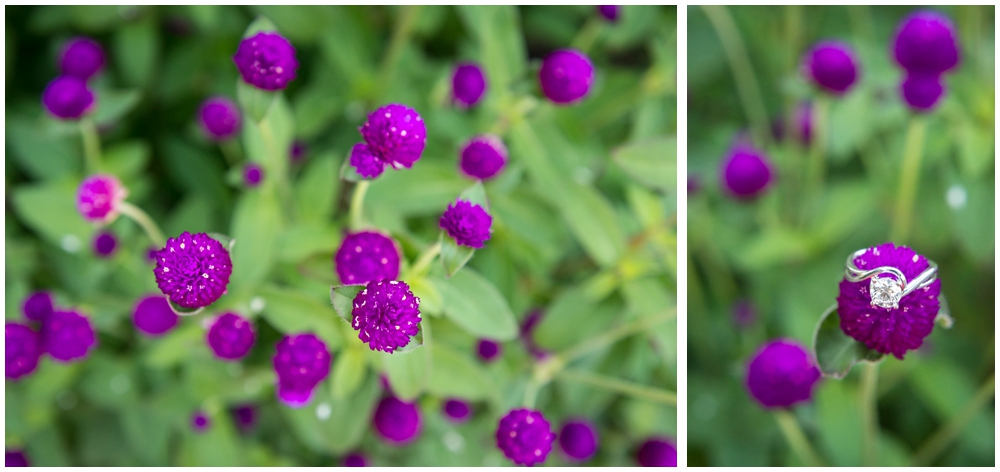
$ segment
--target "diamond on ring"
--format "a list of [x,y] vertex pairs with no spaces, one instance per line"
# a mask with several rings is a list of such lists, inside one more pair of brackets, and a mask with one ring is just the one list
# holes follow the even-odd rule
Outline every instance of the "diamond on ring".
[[870,285],[871,305],[886,308],[898,309],[898,303],[902,295],[903,288],[899,281],[895,280],[890,277],[879,277],[878,276],[870,278]]

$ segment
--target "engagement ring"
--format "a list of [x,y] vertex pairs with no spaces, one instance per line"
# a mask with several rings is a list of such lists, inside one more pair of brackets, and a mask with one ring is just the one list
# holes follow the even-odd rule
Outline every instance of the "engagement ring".
[[913,280],[907,281],[905,275],[895,267],[884,266],[868,270],[861,270],[856,266],[854,261],[868,250],[867,248],[856,251],[847,258],[845,270],[845,278],[850,282],[861,282],[870,278],[870,285],[871,305],[886,308],[898,308],[899,301],[905,296],[918,289],[928,286],[936,279],[938,266],[931,260],[927,260],[929,267]]

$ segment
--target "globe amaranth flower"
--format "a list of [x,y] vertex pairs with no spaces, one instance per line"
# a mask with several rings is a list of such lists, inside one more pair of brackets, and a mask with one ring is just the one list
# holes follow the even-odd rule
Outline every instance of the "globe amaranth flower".
[[42,96],[42,103],[48,112],[59,119],[70,120],[79,118],[91,110],[94,104],[95,98],[93,93],[82,79],[70,76],[61,76],[50,82],[45,89]]
[[484,94],[487,86],[485,75],[481,67],[475,63],[467,62],[458,64],[453,73],[452,78],[452,91],[455,101],[460,105],[464,107],[470,107],[475,105],[480,101]]
[[416,404],[405,402],[393,396],[387,396],[380,401],[376,409],[373,420],[376,432],[383,438],[392,443],[399,444],[406,443],[414,439],[419,435],[421,424],[421,417],[420,412]]
[[96,255],[100,257],[105,258],[112,256],[117,246],[117,239],[113,233],[109,231],[99,231],[93,241],[93,248]]
[[240,131],[242,118],[239,109],[235,103],[224,97],[218,96],[207,99],[202,105],[199,111],[199,121],[203,130],[209,137],[219,141],[228,139],[233,137]]
[[787,408],[798,402],[810,400],[814,386],[820,378],[820,372],[808,351],[794,340],[779,339],[768,343],[758,350],[749,363],[745,381],[749,392],[764,408]]
[[379,176],[385,169],[386,163],[373,153],[368,145],[363,143],[357,143],[352,147],[349,159],[350,164],[356,169],[357,173],[366,178],[371,179]]
[[425,124],[420,115],[413,108],[400,104],[390,104],[379,108],[370,114],[365,124],[359,128],[370,153],[385,164],[391,165],[394,169],[409,168],[420,158],[426,144],[427,134]]
[[278,377],[278,384],[277,395],[282,402],[294,408],[305,406],[311,399],[315,387],[328,375],[330,370],[331,356],[324,342],[312,333],[286,336],[277,344],[273,364]]
[[483,243],[490,238],[492,221],[492,217],[479,205],[463,200],[459,200],[449,205],[439,221],[439,226],[451,237],[455,239],[457,244],[478,249],[483,247]]
[[243,170],[243,177],[244,185],[249,188],[255,188],[260,184],[264,176],[264,170],[258,163],[250,162],[245,164]]
[[507,458],[520,465],[531,466],[545,461],[552,447],[555,436],[551,430],[550,424],[540,412],[527,409],[516,409],[511,411],[500,420],[496,434],[497,445]]
[[39,336],[44,350],[58,361],[68,362],[85,357],[97,343],[96,333],[89,318],[75,311],[70,310],[66,311],[56,310],[43,322]]
[[5,467],[30,467],[30,464],[24,452],[19,450],[9,450],[5,452]]
[[585,461],[591,458],[597,450],[599,441],[596,429],[588,420],[578,419],[565,422],[558,436],[559,444],[562,450],[571,461]]
[[497,359],[502,353],[502,345],[495,341],[488,339],[481,339],[477,344],[477,355],[483,360],[487,362],[491,362]]
[[289,153],[289,157],[292,163],[299,163],[303,161],[306,157],[308,150],[308,146],[306,142],[299,139],[295,139],[291,145]]
[[589,58],[580,51],[569,49],[555,51],[545,58],[539,73],[540,84],[544,95],[557,104],[569,104],[581,99],[587,95],[591,88],[594,80],[594,67]]
[[299,64],[296,58],[295,49],[289,41],[275,32],[266,31],[258,33],[251,37],[242,40],[233,59],[244,81],[258,88],[271,91],[284,89],[296,76],[296,72]]
[[357,294],[353,300],[352,327],[359,332],[359,339],[369,344],[370,350],[378,350],[390,353],[409,344],[412,336],[416,336],[421,318],[419,307],[419,299],[415,297],[406,283],[394,280],[375,280],[367,283],[366,287]]
[[378,232],[370,231],[362,231],[355,233],[348,234],[343,241],[334,258],[337,273],[342,283],[347,284],[364,284],[377,280],[393,280],[398,277],[400,264],[400,255],[399,250],[391,238]]
[[42,352],[38,334],[28,326],[19,323],[7,322],[5,326],[5,372],[6,378],[16,380],[29,374],[35,370]]
[[907,74],[900,86],[900,93],[904,100],[911,109],[918,112],[924,112],[932,110],[943,96],[945,92],[940,75],[918,73],[912,72]]
[[200,433],[206,431],[211,425],[211,420],[207,414],[207,413],[201,410],[198,410],[192,414],[191,419],[191,423],[192,429],[196,432]]
[[541,359],[548,356],[548,352],[537,344],[534,339],[533,334],[538,325],[541,321],[544,315],[544,311],[539,309],[535,309],[526,314],[520,325],[519,336],[526,350],[536,359]]
[[463,145],[460,154],[460,168],[462,172],[471,177],[485,180],[496,176],[502,171],[506,164],[508,157],[507,149],[499,137],[492,135],[484,135],[474,137]]
[[813,110],[812,103],[807,101],[802,103],[797,106],[793,114],[793,124],[798,134],[798,138],[805,144],[810,144],[812,140],[813,126]]
[[618,19],[620,15],[620,6],[616,5],[598,5],[597,9],[600,15],[610,22],[615,23]]
[[771,164],[764,153],[746,145],[737,145],[731,151],[723,163],[720,177],[722,186],[733,196],[739,199],[748,200],[759,196],[769,185],[774,177]]
[[637,462],[644,467],[677,467],[677,450],[674,442],[666,438],[658,437],[654,437],[646,440],[638,449],[636,455]]
[[847,92],[856,82],[858,75],[858,69],[857,60],[851,47],[844,43],[836,41],[822,41],[817,44],[807,53],[802,66],[804,75],[826,90],[835,94],[842,94]]
[[105,223],[109,223],[117,218],[121,204],[128,195],[128,191],[115,176],[108,174],[94,174],[83,180],[77,191],[77,208],[79,212],[86,220]]
[[345,467],[367,467],[369,461],[363,454],[356,452],[349,454],[343,458],[342,465]]
[[[902,359],[907,351],[919,348],[924,340],[932,331],[935,319],[940,309],[939,297],[941,290],[941,280],[936,280],[925,287],[914,291],[898,300],[897,307],[884,307],[873,302],[872,279],[859,282],[850,282],[845,279],[840,282],[837,300],[841,328],[845,333],[873,350]],[[869,249],[853,261],[861,271],[887,266],[900,270],[907,280],[912,280],[929,267],[928,260],[908,247],[886,243]],[[895,278],[890,275],[883,274],[880,278]]]
[[54,310],[54,304],[52,296],[49,292],[43,291],[30,293],[25,299],[22,304],[22,311],[26,318],[33,321],[40,322],[47,318]]
[[464,423],[471,417],[472,411],[468,402],[460,399],[451,398],[446,400],[443,405],[442,409],[446,419],[454,423]]
[[903,19],[898,27],[893,43],[893,55],[896,62],[909,72],[930,75],[938,75],[956,67],[959,61],[959,51],[954,26],[949,18],[937,12],[925,10],[913,13]]
[[741,299],[733,304],[732,311],[733,321],[738,328],[745,329],[755,324],[758,318],[756,309],[751,301],[747,299]]
[[133,322],[137,329],[144,334],[155,337],[164,334],[174,328],[178,322],[179,317],[171,308],[166,298],[160,295],[151,295],[143,298],[138,302],[133,311]]
[[244,404],[234,407],[231,411],[234,421],[240,431],[245,432],[252,430],[257,425],[258,414],[256,406],[249,404]]
[[63,47],[60,57],[59,66],[64,75],[76,77],[83,80],[87,80],[98,73],[103,67],[105,63],[105,54],[99,43],[87,37],[77,37],[68,41]]
[[218,317],[212,325],[207,334],[207,343],[218,358],[226,360],[237,360],[247,355],[254,343],[256,335],[252,323],[248,320],[234,313],[228,312]]
[[232,263],[227,249],[219,242],[204,233],[192,234],[185,232],[175,238],[169,238],[165,247],[157,252],[154,273],[158,287],[172,302],[182,307],[190,309],[202,308],[211,304],[225,293],[232,271]]

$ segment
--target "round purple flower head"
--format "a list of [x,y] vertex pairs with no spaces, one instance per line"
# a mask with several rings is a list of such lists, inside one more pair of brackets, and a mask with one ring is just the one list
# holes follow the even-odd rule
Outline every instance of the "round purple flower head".
[[345,456],[342,463],[343,467],[368,467],[368,461],[366,457],[360,453],[355,452]]
[[567,49],[555,51],[545,58],[539,73],[539,77],[542,90],[545,96],[557,104],[568,104],[576,101],[587,95],[594,81],[594,67],[587,56],[576,50]]
[[390,353],[409,344],[411,336],[416,336],[421,318],[419,307],[419,299],[415,297],[406,283],[394,280],[375,280],[367,283],[366,288],[360,291],[353,300],[352,325],[359,333],[359,339],[369,344],[370,350],[378,350]]
[[54,359],[64,362],[68,362],[85,357],[88,353],[97,343],[96,333],[89,318],[75,311],[65,311],[55,310],[42,325],[40,335],[44,351],[50,354]]
[[754,356],[747,367],[746,385],[751,395],[765,408],[787,408],[798,402],[810,400],[815,383],[820,379],[820,372],[807,350],[794,340],[779,339],[765,344]]
[[114,234],[109,231],[100,231],[93,240],[93,247],[94,251],[99,257],[106,258],[112,256],[117,246],[117,239]]
[[540,412],[527,409],[516,409],[511,411],[500,420],[496,434],[497,445],[507,458],[520,465],[529,466],[544,462],[552,447],[552,443],[555,438],[549,423]]
[[173,302],[182,307],[190,309],[202,308],[211,304],[224,294],[232,271],[232,263],[227,249],[220,243],[204,233],[192,234],[185,232],[177,237],[168,239],[165,247],[157,252],[157,262],[154,273],[158,287]]
[[450,204],[439,221],[439,225],[450,236],[456,240],[457,244],[478,249],[483,247],[483,243],[490,238],[492,218],[480,205],[471,203],[463,200],[458,200],[454,204]]
[[932,110],[943,96],[945,91],[939,75],[928,75],[917,73],[908,73],[905,79],[900,85],[900,92],[904,100],[914,111],[921,112],[926,112]]
[[250,162],[245,164],[243,170],[243,178],[245,186],[252,188],[257,187],[261,182],[264,176],[264,169],[257,163]]
[[86,220],[107,223],[113,221],[118,215],[120,205],[128,195],[128,191],[115,176],[108,174],[94,174],[83,180],[77,191],[77,208],[79,212]]
[[372,231],[363,231],[350,234],[344,239],[334,258],[337,273],[342,283],[347,284],[366,284],[371,281],[388,279],[393,280],[397,278],[399,273],[400,260],[399,251],[392,239],[380,233]]
[[330,370],[331,356],[325,344],[313,334],[307,333],[284,337],[277,345],[273,363],[278,379],[278,386],[277,393],[280,400],[293,408],[301,407],[307,404],[311,399],[314,389],[319,382],[326,378]]
[[241,125],[241,115],[238,106],[227,98],[219,96],[207,99],[202,105],[199,111],[200,124],[204,132],[210,137],[216,140],[225,140],[233,137],[239,132]]
[[620,6],[616,5],[600,5],[596,7],[599,13],[599,14],[612,23],[617,22],[620,14]]
[[815,45],[806,55],[802,68],[804,75],[826,90],[835,94],[842,94],[846,92],[855,84],[858,74],[858,67],[854,52],[849,46],[841,42],[833,41],[822,41]]
[[37,333],[27,326],[19,323],[8,322],[5,326],[5,372],[6,378],[16,380],[29,374],[36,369],[41,353],[41,347]]
[[244,81],[258,88],[271,91],[284,89],[296,76],[296,71],[299,65],[295,55],[295,49],[289,41],[275,32],[266,31],[242,40],[233,59]]
[[723,164],[721,175],[721,182],[724,188],[733,196],[739,199],[748,200],[757,197],[766,189],[773,179],[772,167],[766,156],[761,152],[747,146],[738,145],[730,153]]
[[5,467],[30,467],[27,457],[23,451],[17,450],[13,450],[11,451],[5,451]]
[[648,439],[641,445],[636,454],[636,458],[639,464],[644,467],[677,467],[677,450],[675,444],[667,438],[660,438],[654,437]]
[[380,401],[374,414],[373,421],[376,430],[380,436],[392,443],[399,444],[406,443],[414,439],[419,435],[421,424],[421,417],[418,407],[414,404],[405,402],[393,396],[387,396]]
[[732,310],[733,320],[737,327],[745,329],[753,325],[757,320],[757,313],[755,308],[751,301],[747,299],[740,299],[733,305]]
[[45,89],[42,96],[42,102],[47,111],[57,118],[67,120],[78,119],[90,110],[94,103],[94,95],[83,80],[72,76],[61,76],[50,82]]
[[257,408],[251,404],[244,404],[236,407],[231,410],[232,415],[235,422],[240,431],[245,432],[251,430],[256,426],[257,420]]
[[135,307],[133,313],[133,318],[134,324],[139,331],[150,336],[159,336],[169,331],[175,327],[178,322],[179,317],[171,308],[166,298],[160,295],[151,295],[141,299]]
[[68,41],[64,46],[61,53],[59,64],[62,74],[86,80],[97,74],[105,64],[105,56],[102,48],[98,42],[86,37],[77,37]]
[[893,45],[893,55],[896,62],[909,72],[937,75],[956,67],[959,61],[959,53],[954,26],[949,18],[935,11],[924,10],[913,13],[902,20],[897,30]]
[[508,158],[507,150],[500,138],[493,135],[482,135],[473,138],[463,145],[460,154],[460,170],[470,177],[484,180],[492,178],[501,172],[505,166]]
[[485,76],[481,68],[477,63],[459,63],[453,72],[452,81],[452,85],[453,97],[458,104],[464,107],[471,107],[478,103],[484,94],[487,85]]
[[[895,279],[891,275],[884,274],[861,282],[840,281],[837,301],[842,330],[848,335],[876,351],[902,359],[907,351],[919,348],[933,328],[935,319],[940,309],[939,297],[941,289],[941,280],[936,280],[926,287],[917,290],[901,298],[891,300],[896,302],[896,308],[890,303],[884,303],[885,307],[873,300],[872,288],[880,290],[878,279]],[[869,249],[854,260],[856,266],[863,271],[885,266],[893,267],[901,271],[907,280],[912,280],[929,267],[928,260],[908,247],[886,243]],[[882,293],[888,293],[899,286],[895,284],[882,284],[885,288]]]
[[228,312],[218,317],[212,325],[207,334],[207,343],[218,358],[226,360],[237,360],[245,356],[250,350],[255,340],[255,333],[252,323],[244,318],[234,313]]
[[811,102],[802,102],[796,109],[793,115],[793,122],[798,132],[798,136],[804,144],[808,144],[812,142],[813,119],[813,108]]
[[425,124],[419,114],[413,109],[401,104],[390,104],[377,109],[369,115],[365,124],[361,126],[359,130],[368,146],[368,151],[384,163],[390,165],[395,169],[410,168],[420,158],[426,143],[427,134]]
[[41,291],[32,293],[22,302],[22,311],[27,319],[38,322],[44,321],[54,310],[54,305],[52,295],[48,292]]
[[289,154],[290,160],[294,163],[298,163],[302,162],[305,158],[308,150],[308,147],[305,141],[297,139],[292,144],[290,148]]
[[371,179],[379,176],[384,170],[386,163],[373,153],[368,145],[364,143],[358,143],[353,146],[349,157],[350,163],[356,170],[358,174],[366,178]]
[[192,414],[191,419],[191,425],[194,431],[198,433],[204,432],[206,430],[211,426],[211,421],[207,414],[203,410],[199,410]]
[[491,362],[497,359],[502,354],[502,347],[498,342],[487,339],[480,339],[477,345],[477,353],[481,359],[487,362]]
[[447,399],[443,405],[443,412],[448,420],[454,423],[465,423],[471,416],[472,412],[469,403],[460,399]]
[[558,436],[560,446],[564,453],[573,461],[584,461],[590,459],[596,451],[598,446],[598,436],[595,428],[589,421],[583,420],[573,420],[565,423],[561,431]]
[[547,356],[548,352],[538,346],[533,337],[533,333],[544,316],[544,311],[539,309],[535,309],[526,314],[525,318],[521,322],[519,335],[526,349],[531,355],[537,359],[541,359]]

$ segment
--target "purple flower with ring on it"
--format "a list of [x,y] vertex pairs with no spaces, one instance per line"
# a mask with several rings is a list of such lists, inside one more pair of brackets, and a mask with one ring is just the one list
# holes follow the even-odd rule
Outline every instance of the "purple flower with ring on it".
[[105,63],[105,54],[100,44],[90,38],[84,37],[77,37],[68,41],[63,47],[60,56],[59,66],[64,75],[71,76],[84,80],[88,80],[102,69]]
[[202,128],[206,135],[215,140],[222,141],[233,137],[240,131],[242,118],[239,109],[236,104],[227,98],[221,96],[217,96],[208,99],[203,103],[199,111],[199,121]]
[[485,75],[478,64],[470,62],[457,64],[452,76],[452,93],[456,103],[463,107],[471,107],[477,104],[481,99],[485,92],[487,85]]
[[191,419],[191,425],[193,430],[198,433],[201,433],[207,430],[211,425],[211,421],[207,413],[201,410],[198,410],[192,414]]
[[78,119],[93,108],[95,98],[93,93],[82,79],[70,76],[61,76],[51,81],[44,90],[42,97],[43,104],[48,112],[59,119],[68,120]]
[[296,56],[295,49],[289,41],[274,31],[264,31],[242,40],[233,59],[244,81],[260,89],[271,91],[284,89],[289,83],[296,78],[296,71],[299,66]]
[[225,293],[232,271],[232,263],[227,249],[219,242],[204,233],[192,234],[185,232],[175,238],[169,238],[165,247],[157,252],[157,264],[153,271],[159,288],[174,303],[184,308],[195,309],[210,305]]
[[79,212],[86,220],[105,223],[109,223],[117,218],[120,206],[127,196],[128,191],[115,176],[108,174],[94,174],[83,180],[78,188],[77,195],[77,208]]
[[618,19],[620,15],[620,6],[616,5],[598,5],[597,8],[599,14],[603,17],[610,22],[615,23]]
[[22,312],[26,318],[32,321],[41,322],[45,320],[54,310],[54,304],[52,296],[49,292],[43,291],[38,291],[30,294],[22,303]]
[[8,379],[17,380],[33,372],[37,367],[42,351],[38,334],[28,326],[13,322],[7,322],[5,326],[5,374]]
[[462,172],[473,178],[485,180],[496,176],[502,171],[506,164],[508,157],[507,149],[500,138],[494,135],[481,135],[471,139],[464,144],[460,152],[460,168]]
[[948,17],[935,11],[923,10],[912,13],[902,20],[897,30],[893,43],[893,56],[896,62],[910,73],[920,73],[926,75],[938,75],[957,66],[960,58],[954,25]]
[[370,147],[364,143],[357,143],[352,147],[349,159],[350,163],[356,170],[358,174],[368,179],[376,178],[383,172],[386,165],[379,157],[372,153]]
[[558,436],[559,443],[562,450],[569,459],[573,462],[581,462],[590,459],[594,454],[598,448],[599,440],[596,429],[591,422],[583,419],[578,419],[565,422]]
[[358,452],[354,452],[344,457],[342,463],[343,467],[368,467],[368,459],[362,454]]
[[372,231],[363,231],[355,233],[348,234],[343,241],[334,258],[337,274],[343,284],[365,284],[377,280],[394,280],[399,276],[400,256],[399,250],[391,238],[378,232]]
[[375,280],[367,283],[366,287],[357,294],[353,300],[352,327],[359,332],[359,339],[368,344],[371,350],[377,350],[390,353],[409,344],[412,336],[416,336],[421,319],[418,298],[414,296],[406,282],[391,280]]
[[806,55],[802,67],[802,71],[804,75],[829,92],[840,95],[846,93],[856,82],[858,75],[858,69],[857,60],[851,47],[844,43],[837,41],[820,41]]
[[410,168],[421,156],[426,144],[427,135],[425,123],[418,112],[407,106],[400,104],[390,104],[379,108],[371,113],[365,123],[358,129],[368,147],[368,151],[384,163],[390,165],[395,169]]
[[927,112],[933,109],[944,95],[945,91],[939,75],[915,73],[908,73],[903,81],[900,85],[900,93],[907,105],[916,112]]
[[545,461],[551,449],[555,436],[551,430],[550,424],[540,412],[522,408],[511,411],[499,421],[496,433],[497,446],[507,457],[518,465],[531,466]]
[[497,359],[502,353],[502,345],[495,341],[488,339],[481,339],[477,344],[477,355],[483,360],[487,362],[491,362]]
[[492,217],[479,205],[463,200],[459,200],[449,205],[439,221],[439,225],[451,237],[455,239],[457,244],[478,249],[482,248],[485,241],[489,240],[492,230]]
[[5,467],[30,467],[30,464],[24,452],[19,450],[9,450],[5,452]]
[[241,432],[247,432],[251,430],[256,426],[257,420],[257,408],[252,404],[243,404],[235,407],[231,411],[234,421]]
[[378,434],[383,438],[394,444],[403,444],[411,441],[419,435],[421,427],[421,416],[418,407],[414,404],[405,402],[395,397],[389,396],[382,399],[378,405],[373,418],[373,423]]
[[723,187],[733,196],[742,200],[748,200],[758,197],[769,185],[773,179],[772,165],[764,153],[745,145],[737,145],[732,149],[722,165],[720,179]]
[[98,257],[107,258],[113,255],[117,246],[117,239],[113,233],[109,231],[102,231],[97,233],[97,234],[93,241],[93,247],[94,251]]
[[254,343],[256,337],[253,325],[250,321],[232,312],[227,312],[218,317],[213,323],[207,334],[207,343],[218,358],[225,360],[237,360],[247,355]]
[[593,85],[594,77],[594,67],[589,58],[580,51],[569,49],[555,51],[545,58],[539,73],[540,84],[544,95],[557,104],[569,104],[581,99],[587,95]]
[[66,311],[56,310],[43,322],[39,335],[44,351],[50,354],[55,359],[62,362],[70,362],[87,356],[89,352],[97,343],[96,333],[89,318],[75,311]]
[[331,355],[324,342],[312,333],[305,333],[296,335],[286,336],[276,345],[276,353],[273,359],[273,365],[278,377],[277,396],[286,405],[296,408],[304,406],[311,400],[314,389],[330,372]]
[[644,467],[677,467],[677,451],[675,443],[667,438],[657,437],[652,437],[643,442],[637,451],[636,456],[637,462]]
[[170,307],[166,297],[159,295],[151,295],[143,298],[138,302],[133,311],[133,320],[134,324],[139,331],[146,335],[153,336],[159,336],[169,331],[175,327],[178,321],[179,317]]
[[244,185],[249,188],[255,188],[260,184],[264,176],[264,170],[260,165],[254,162],[249,162],[244,165],[243,174]]
[[821,374],[809,352],[795,340],[779,339],[767,343],[756,352],[747,367],[745,384],[752,397],[765,408],[787,408],[796,403],[810,400],[814,386],[819,381]]
[[452,398],[446,400],[443,405],[442,410],[446,418],[453,423],[465,423],[471,416],[472,412],[469,403],[460,399]]

